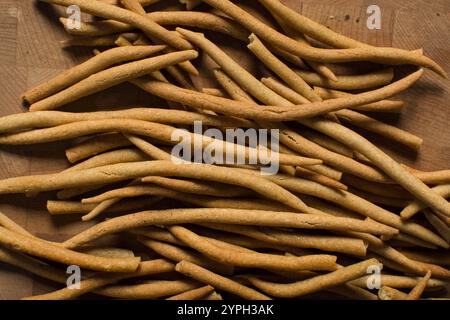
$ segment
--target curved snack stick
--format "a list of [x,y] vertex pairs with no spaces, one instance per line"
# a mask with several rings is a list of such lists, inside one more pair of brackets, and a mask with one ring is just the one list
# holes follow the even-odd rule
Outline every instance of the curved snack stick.
[[5,246],[11,249],[65,264],[70,265],[77,265],[83,268],[100,271],[109,272],[131,272],[136,270],[139,264],[140,258],[119,259],[111,258],[105,258],[81,253],[69,250],[34,237],[33,238],[10,231],[0,226],[0,242]]
[[[12,178],[4,180],[0,189],[0,193],[8,193],[38,191],[46,191],[67,188],[80,187],[93,184],[112,183],[134,178],[150,175],[169,176],[174,176],[215,181],[236,185],[248,188],[269,198],[283,203],[301,211],[308,209],[299,198],[273,183],[263,178],[245,174],[243,174],[235,169],[214,166],[201,164],[176,164],[166,161],[143,161],[145,162],[125,163],[112,165],[90,169],[80,171]],[[235,172],[240,175],[234,175]]]
[[322,290],[326,288],[340,285],[362,276],[366,274],[369,267],[379,265],[379,262],[375,259],[369,259],[352,265],[351,265],[326,274],[313,277],[309,279],[288,284],[280,284],[268,282],[254,277],[246,277],[250,282],[253,285],[264,292],[274,297],[289,298],[299,297]]
[[70,86],[88,77],[93,74],[112,66],[126,61],[135,60],[139,60],[147,57],[164,49],[166,46],[138,46],[132,47],[115,48],[105,51],[81,64],[67,70],[55,77],[29,90],[23,94],[21,98],[26,105],[30,105]]
[[93,136],[74,146],[70,148],[66,149],[65,154],[70,163],[74,163],[78,162],[82,160],[109,150],[115,149],[132,145],[130,141],[121,134],[113,133],[107,133]]
[[229,249],[220,248],[208,241],[208,238],[200,236],[189,230],[180,226],[170,226],[169,231],[190,247],[217,261],[240,267],[270,269],[289,271],[308,270],[335,270],[336,266],[336,257],[329,255],[314,255],[299,257],[295,257],[277,256],[269,254],[259,253],[241,252]]
[[176,191],[180,192],[196,194],[203,195],[226,197],[239,197],[255,195],[247,189],[235,186],[231,187],[225,184],[216,183],[213,185],[197,180],[185,180],[154,176],[150,176],[145,178],[145,182],[153,184]]
[[192,50],[187,50],[145,59],[133,62],[110,68],[106,70],[96,73],[85,79],[80,81],[64,90],[59,92],[54,95],[39,101],[30,106],[30,111],[34,111],[55,109],[80,98],[100,91],[131,79],[140,77],[152,72],[180,62],[196,58],[198,53]]
[[[46,207],[48,212],[52,215],[80,214],[81,214],[90,212],[96,208],[97,204],[84,204],[78,201],[70,201],[52,200],[48,200]],[[148,197],[144,199],[133,199],[133,201],[122,202],[112,207],[110,206],[108,207],[109,211],[114,212],[120,212],[141,209],[150,206],[159,200],[155,198],[148,198]]]
[[[406,207],[402,210],[400,214],[403,220],[404,219],[409,219],[413,217],[413,216],[427,207],[426,205],[418,201],[413,201]],[[446,198],[450,197],[450,184],[443,184],[445,185],[440,185],[432,188],[431,190],[444,198]]]
[[290,86],[294,90],[298,93],[303,96],[310,101],[322,101],[322,100],[307,83],[290,68],[286,65],[269,51],[265,45],[252,33],[249,37],[250,42],[247,46],[259,59],[262,62],[270,69],[274,72]]
[[416,286],[412,289],[408,295],[407,300],[419,300],[422,294],[426,288],[430,279],[432,274],[431,271],[428,271],[424,277],[418,281]]
[[245,299],[256,300],[270,300],[269,297],[257,291],[225,277],[221,276],[201,267],[187,261],[180,261],[176,266],[176,271],[181,273],[200,282],[213,286],[214,288],[226,291]]
[[442,197],[435,193],[420,180],[406,170],[398,163],[364,138],[356,134],[352,131],[340,125],[329,121],[316,119],[309,119],[304,122],[323,133],[333,137],[342,143],[353,146],[353,149],[363,154],[373,162],[376,166],[382,170],[405,189],[418,199],[428,205],[432,208],[450,217],[450,204]]
[[394,72],[393,68],[386,68],[370,73],[358,75],[346,75],[338,76],[336,81],[332,81],[323,77],[314,72],[303,70],[294,70],[298,75],[303,78],[305,82],[312,86],[317,86],[330,89],[343,90],[343,91],[360,90],[378,88],[391,83],[394,78]]
[[[69,288],[66,287],[56,291],[45,294],[28,297],[26,300],[65,300],[74,299],[82,295],[96,290],[109,284],[117,282],[125,279],[138,277],[156,274],[169,272],[174,270],[174,264],[164,259],[155,259],[157,260],[144,261],[140,262],[137,270],[133,272],[121,274],[99,274],[81,281],[79,289]],[[61,283],[65,284],[68,279],[64,279]],[[68,278],[66,274],[64,278]]]
[[246,28],[267,42],[308,60],[323,62],[339,62],[362,61],[370,61],[385,64],[411,64],[429,68],[445,78],[447,77],[446,72],[434,61],[420,54],[404,50],[391,48],[361,47],[350,49],[321,49],[310,47],[306,47],[294,40],[278,32],[257,19],[238,6],[227,0],[203,0],[208,4],[230,16]]
[[[173,136],[179,129],[174,127],[140,120],[126,119],[120,119],[120,121],[113,119],[107,119],[105,120],[92,120],[76,122],[50,128],[40,129],[32,131],[1,135],[0,138],[0,144],[30,144],[56,141],[70,139],[86,135],[99,133],[120,131],[118,132],[147,136],[171,144],[175,144],[179,142],[174,140]],[[193,133],[186,131],[183,137],[183,141],[188,137],[188,143],[195,147],[196,143],[201,143],[202,147],[206,148],[211,145],[221,149],[222,157],[226,155],[228,150],[233,150],[233,154],[237,155],[242,159],[255,161],[260,163],[264,161],[269,162],[274,158],[281,164],[305,166],[312,165],[321,164],[322,160],[309,158],[288,154],[277,153],[273,151],[263,153],[264,149],[248,147],[209,137],[201,134]],[[140,141],[141,144],[146,141]],[[267,154],[270,154],[271,159]],[[166,159],[167,155],[163,158]]]
[[163,150],[155,146],[143,139],[133,135],[128,134],[124,134],[125,137],[134,145],[148,156],[149,156],[153,159],[158,160],[163,160],[170,161],[171,159],[171,155]]
[[402,165],[403,168],[409,172],[410,172],[427,184],[437,185],[442,184],[450,184],[450,170],[442,170],[438,171],[428,172],[413,170]]
[[221,225],[207,224],[208,228],[216,229],[239,234],[248,237],[265,242],[279,245],[290,246],[298,248],[302,248],[317,249],[325,251],[338,252],[359,256],[365,256],[366,252],[366,245],[362,240],[350,238],[325,235],[315,235],[303,234],[297,231],[295,232],[287,232],[266,228],[247,226]]
[[97,290],[99,294],[112,298],[125,299],[156,299],[181,293],[199,287],[199,283],[191,280],[174,280],[170,281],[162,280],[151,280],[142,284],[126,285],[111,285]]
[[33,237],[34,236],[17,223],[1,212],[0,213],[0,226],[1,226],[11,231],[27,236]]
[[320,216],[312,214],[302,214],[282,212],[230,209],[205,208],[203,209],[179,209],[155,211],[145,211],[134,214],[126,215],[114,218],[100,223],[63,242],[63,246],[67,248],[75,248],[107,234],[115,233],[134,228],[152,225],[165,225],[189,223],[211,223],[253,225],[277,227],[320,229],[344,231],[356,231],[377,234],[392,234],[392,229],[373,222],[346,218],[339,218],[327,216]]
[[337,189],[346,190],[349,188],[344,184],[338,181],[317,173],[308,169],[305,169],[301,167],[296,167],[295,172],[295,176],[297,176],[310,180],[314,181],[326,186]]
[[143,161],[148,160],[148,158],[145,154],[138,150],[128,148],[130,149],[120,149],[107,152],[101,154],[88,159],[73,166],[63,171],[68,172],[93,168],[107,165],[112,164]]
[[[414,288],[422,278],[409,277],[405,276],[385,275],[381,274],[380,277],[381,282],[381,286],[386,286],[398,289]],[[426,287],[427,290],[439,290],[445,287],[445,282],[440,280],[430,279],[427,284]],[[370,280],[370,276],[364,276],[364,277],[351,281],[350,283],[359,287],[364,288],[367,286],[367,281]]]
[[84,12],[107,19],[111,19],[130,24],[141,30],[148,35],[156,37],[165,42],[171,46],[180,50],[187,50],[193,48],[190,44],[180,36],[173,33],[162,27],[158,24],[151,20],[131,11],[97,1],[94,2],[89,0],[40,0],[44,2],[65,6],[76,5]]
[[157,253],[162,256],[168,259],[173,261],[178,262],[185,260],[203,267],[207,269],[217,273],[229,275],[233,274],[234,270],[233,266],[229,264],[217,262],[195,252],[186,250],[185,248],[182,248],[169,244],[142,237],[138,237],[138,241],[144,245]]
[[431,210],[426,209],[424,213],[426,218],[438,233],[450,244],[450,226],[449,226],[432,212]]
[[[370,104],[358,106],[352,108],[353,110],[369,112],[379,112],[400,113],[404,106],[404,101],[385,100],[381,100],[383,101],[375,102]],[[321,88],[323,87],[314,86],[314,90],[325,100],[347,96],[352,94],[346,92],[329,89]]]
[[168,298],[165,300],[198,300],[203,298],[208,295],[214,291],[214,287],[210,286],[211,285],[206,285],[206,286],[199,288],[190,290]]

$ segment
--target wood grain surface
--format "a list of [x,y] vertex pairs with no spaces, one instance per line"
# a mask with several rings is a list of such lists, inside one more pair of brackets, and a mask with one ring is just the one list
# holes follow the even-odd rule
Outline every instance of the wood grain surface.
[[[407,49],[423,48],[426,55],[438,62],[450,74],[450,0],[305,0],[283,0],[287,5],[334,30],[362,41],[379,46],[392,46]],[[57,18],[65,15],[65,9],[32,0],[0,0],[0,116],[26,111],[20,104],[19,95],[27,89],[86,59],[91,55],[90,48],[63,49],[58,41],[67,38]],[[436,170],[450,167],[450,81],[442,79],[428,70],[425,75],[413,88],[400,96],[407,104],[402,116],[380,117],[424,138],[424,144],[419,153],[414,153],[376,138],[387,152],[400,161],[424,170]],[[20,195],[0,196],[0,210],[12,218],[33,233],[48,239],[63,239],[88,227],[90,223],[81,223],[77,217],[51,218],[45,209],[45,201],[53,194],[44,194],[31,199]],[[63,150],[74,142],[62,142],[37,146],[15,147],[0,147],[0,178],[57,171],[68,166]],[[157,105],[163,102],[129,85],[125,84],[76,102],[65,108],[72,110],[88,110],[137,104]],[[0,264],[0,299],[15,299],[52,288],[51,284],[4,265]],[[382,30],[369,30],[366,26],[368,6],[375,3],[382,9]],[[211,79],[210,67],[214,64],[204,55],[197,60],[204,71],[202,77],[193,80],[198,87],[217,86]],[[220,35],[214,35],[226,51],[234,55],[242,49],[242,44]],[[263,74],[259,63],[250,55],[238,59],[247,68],[257,74]],[[253,1],[239,1],[244,7],[260,12],[264,10]],[[177,9],[177,0],[157,4],[154,8]]]

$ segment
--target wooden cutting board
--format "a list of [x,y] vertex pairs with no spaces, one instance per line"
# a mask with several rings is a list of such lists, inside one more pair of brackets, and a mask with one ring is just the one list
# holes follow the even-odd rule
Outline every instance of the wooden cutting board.
[[[67,38],[58,20],[66,12],[61,8],[30,0],[0,0],[0,116],[26,111],[20,104],[19,96],[25,90],[88,58],[91,54],[88,48],[63,49],[57,41]],[[334,30],[362,41],[379,46],[390,46],[407,49],[423,48],[426,55],[438,62],[450,74],[450,0],[423,1],[419,0],[379,0],[375,2],[381,9],[382,17],[381,30],[369,30],[366,25],[368,15],[365,10],[375,1],[363,0],[283,0],[287,5]],[[401,116],[380,117],[424,138],[425,142],[420,152],[416,153],[386,142],[382,144],[386,151],[398,160],[421,169],[430,170],[450,168],[450,81],[442,79],[429,71],[412,89],[400,96],[406,103],[406,108]],[[48,239],[63,239],[88,227],[90,223],[80,223],[78,217],[51,218],[45,210],[45,200],[50,196],[47,194],[28,199],[21,195],[0,196],[0,210],[5,213],[33,233]],[[61,142],[41,146],[11,147],[0,146],[0,178],[59,171],[69,165],[64,157],[64,150],[71,142]],[[129,85],[121,85],[72,104],[69,109],[96,109],[104,107],[138,104],[157,105],[163,102]],[[40,293],[53,285],[22,272],[0,264],[0,299],[15,299],[35,293]],[[206,68],[212,64],[207,57],[201,57],[202,78],[194,79],[197,86],[218,86],[211,82],[211,71]],[[222,36],[215,36],[226,51],[234,55],[241,50],[242,44]],[[249,55],[240,60],[246,68],[257,74],[261,73],[260,64]],[[238,1],[251,10],[264,11],[252,1]],[[165,2],[176,8],[176,0]]]

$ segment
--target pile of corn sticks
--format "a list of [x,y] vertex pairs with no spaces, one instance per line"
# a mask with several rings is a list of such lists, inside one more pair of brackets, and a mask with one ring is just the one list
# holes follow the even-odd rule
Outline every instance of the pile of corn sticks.
[[[450,170],[424,172],[402,165],[351,128],[359,127],[415,151],[424,141],[415,135],[371,117],[370,113],[400,113],[405,103],[389,98],[413,86],[427,68],[446,78],[446,72],[420,50],[412,51],[371,46],[337,33],[290,9],[278,0],[257,0],[277,24],[269,25],[229,0],[179,0],[187,9],[152,11],[152,6],[160,0],[40,0],[65,7],[74,6],[98,19],[74,27],[70,18],[60,17],[61,24],[73,37],[62,45],[92,47],[94,57],[25,92],[21,98],[30,111],[0,118],[0,145],[30,145],[72,139],[79,142],[65,151],[72,166],[62,172],[8,178],[0,182],[0,194],[22,193],[30,197],[42,192],[55,191],[46,204],[50,215],[80,215],[82,220],[97,223],[61,243],[38,238],[0,212],[0,260],[60,285],[61,289],[25,299],[73,299],[88,293],[119,299],[161,299],[180,300],[238,298],[244,299],[305,298],[327,296],[367,300],[440,298],[450,278],[450,202]],[[56,111],[67,104],[126,82],[167,101],[167,106],[144,106],[92,112]],[[279,148],[264,147],[279,159],[279,173],[264,176],[260,171],[267,159],[259,147],[221,140],[192,130],[195,121],[214,129],[279,129]],[[219,143],[247,160],[256,155],[256,164],[173,162],[173,136],[180,128],[203,148]],[[258,79],[200,31],[223,33],[261,64],[270,76]],[[217,81],[217,88],[195,88],[191,78],[201,76],[195,64],[200,52],[212,59],[219,67],[209,71]],[[337,64],[362,61],[374,64],[377,71],[347,75],[337,73]],[[75,265],[83,270],[78,289],[67,287],[67,272],[61,267]],[[416,66],[416,70],[402,78],[395,77],[399,65]],[[109,236],[117,239],[113,247],[100,242]]]

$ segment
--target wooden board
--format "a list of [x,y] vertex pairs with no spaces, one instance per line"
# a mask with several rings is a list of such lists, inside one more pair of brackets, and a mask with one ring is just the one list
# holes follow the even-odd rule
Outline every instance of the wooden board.
[[[85,48],[62,49],[57,40],[67,38],[57,18],[65,15],[64,9],[31,0],[0,0],[0,7],[0,116],[25,111],[19,101],[20,94],[26,89],[35,85],[90,56],[90,50]],[[450,43],[447,38],[450,27],[450,0],[423,1],[419,0],[380,0],[376,2],[382,9],[382,30],[368,30],[365,23],[367,19],[366,9],[373,1],[365,0],[283,0],[292,8],[335,30],[365,42],[381,46],[392,46],[407,49],[423,48],[425,53],[440,64],[450,73]],[[401,117],[391,117],[385,119],[424,138],[426,143],[417,155],[394,145],[383,144],[387,151],[400,161],[425,170],[448,168],[450,161],[450,113],[448,109],[450,98],[450,83],[427,71],[425,76],[409,91],[401,95],[407,106]],[[79,222],[79,217],[51,218],[45,210],[45,201],[49,195],[38,196],[35,200],[19,195],[0,196],[0,210],[14,219],[33,233],[48,239],[62,239],[89,226],[89,224]],[[68,165],[64,157],[64,150],[71,142],[64,142],[35,147],[0,147],[0,178],[57,171]],[[163,102],[129,85],[122,85],[72,104],[72,108],[95,109],[102,107],[142,103],[156,105]],[[51,285],[12,268],[0,264],[0,299],[13,299],[42,292]],[[235,54],[242,45],[221,36],[217,37],[226,51]],[[260,64],[248,55],[242,62],[245,67],[256,73],[260,72]],[[206,70],[202,79],[194,79],[197,85],[211,86],[211,70]],[[242,1],[246,7],[261,10],[251,1]],[[200,57],[203,66],[212,66],[207,57]],[[177,1],[168,1],[171,6]]]

